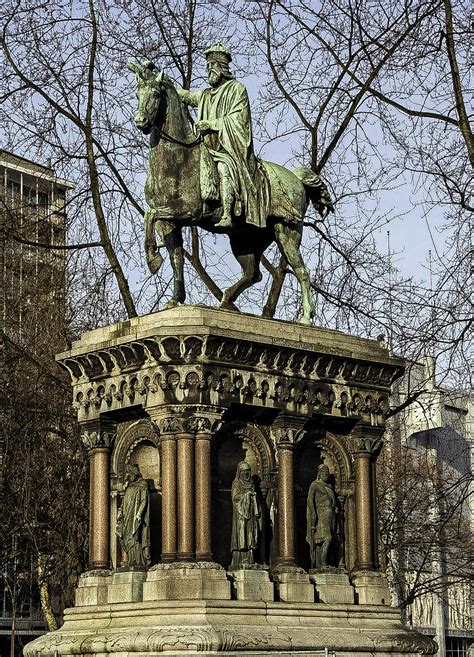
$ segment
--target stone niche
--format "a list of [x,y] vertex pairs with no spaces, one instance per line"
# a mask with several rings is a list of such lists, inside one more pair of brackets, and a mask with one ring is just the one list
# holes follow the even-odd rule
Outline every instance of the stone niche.
[[[71,375],[74,405],[90,459],[90,507],[89,570],[80,577],[74,608],[65,611],[63,627],[25,646],[25,657],[64,655],[192,655],[286,655],[316,656],[327,648],[339,657],[435,654],[434,642],[401,626],[399,611],[391,606],[386,580],[379,566],[376,523],[375,466],[382,442],[391,383],[403,373],[403,362],[391,357],[381,343],[328,330],[201,307],[182,306],[89,332],[57,359]],[[128,486],[126,475],[136,465],[147,484],[150,537],[149,567],[131,568],[116,536],[117,518]],[[233,561],[231,551],[233,516],[232,488],[238,466],[247,471],[258,532],[255,546]],[[325,498],[330,500],[331,534],[323,557],[315,558],[307,541],[307,497],[322,465]]]

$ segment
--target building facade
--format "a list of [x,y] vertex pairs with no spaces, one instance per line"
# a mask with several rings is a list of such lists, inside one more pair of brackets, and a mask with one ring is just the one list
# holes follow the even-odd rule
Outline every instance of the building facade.
[[[35,421],[35,411],[47,405],[44,382],[54,366],[54,354],[64,346],[66,261],[65,252],[50,247],[65,245],[66,235],[66,195],[72,184],[55,176],[50,166],[40,165],[6,151],[0,150],[0,375],[2,380],[0,402],[1,429],[0,438],[0,492],[3,504],[12,504],[11,463],[18,431],[25,429],[27,415],[30,427]],[[39,608],[39,594],[35,579],[35,564],[33,555],[22,549],[20,536],[7,526],[2,535],[0,559],[0,655],[10,655],[11,637],[15,636],[15,653],[25,643],[46,630],[46,625]]]
[[[389,557],[393,598],[396,604],[407,603],[404,609],[405,622],[410,626],[433,637],[439,645],[439,654],[448,657],[466,657],[474,651],[472,564],[472,541],[474,524],[473,491],[474,417],[474,400],[472,395],[440,387],[436,384],[434,360],[429,358],[421,362],[409,363],[404,378],[397,382],[392,405],[397,406],[412,398],[412,402],[390,422],[390,430],[387,435],[387,458],[391,462],[384,475],[393,477],[393,485],[386,488],[391,498],[392,519],[398,516],[391,524],[392,536],[387,542],[392,548]],[[386,528],[385,541],[391,530]]]

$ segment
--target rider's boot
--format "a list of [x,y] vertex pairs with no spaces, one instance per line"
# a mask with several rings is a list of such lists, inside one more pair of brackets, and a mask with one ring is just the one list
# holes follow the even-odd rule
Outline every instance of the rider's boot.
[[222,216],[219,222],[215,224],[215,227],[222,228],[229,228],[232,224],[233,188],[232,183],[227,172],[220,171],[220,192],[222,208]]

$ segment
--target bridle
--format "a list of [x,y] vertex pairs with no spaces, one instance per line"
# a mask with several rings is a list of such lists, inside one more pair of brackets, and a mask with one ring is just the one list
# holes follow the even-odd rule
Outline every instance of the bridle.
[[[201,143],[202,141],[202,135],[197,135],[192,141],[188,142],[183,141],[166,133],[161,127],[160,131],[160,135],[164,138],[164,140],[170,143],[179,145],[185,147],[192,148]],[[164,90],[164,86],[162,82],[159,87],[159,92],[161,96]]]
[[170,143],[178,144],[178,145],[186,147],[191,148],[201,143],[202,139],[201,135],[196,136],[194,140],[190,142],[185,142],[178,139],[168,134],[161,128],[160,134],[164,139]]

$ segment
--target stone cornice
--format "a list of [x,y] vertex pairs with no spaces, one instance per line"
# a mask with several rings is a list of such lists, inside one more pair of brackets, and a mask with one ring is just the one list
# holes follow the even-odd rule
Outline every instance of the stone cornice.
[[86,334],[70,351],[59,355],[57,359],[71,374],[74,392],[74,404],[80,421],[84,422],[105,413],[136,405],[145,409],[162,405],[210,404],[226,407],[234,403],[274,409],[278,412],[308,416],[320,414],[359,419],[368,424],[383,425],[391,382],[403,372],[402,361],[390,358],[387,351],[376,341],[356,338],[338,332],[190,306],[157,313]]

